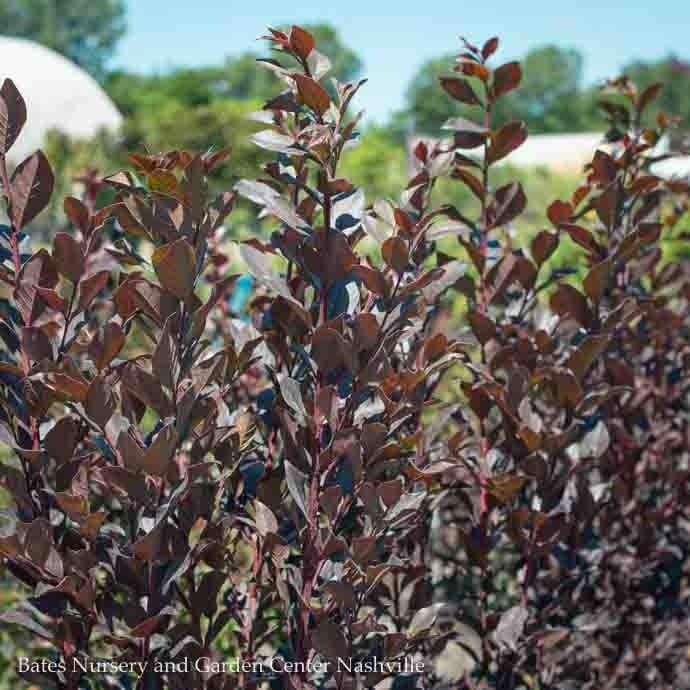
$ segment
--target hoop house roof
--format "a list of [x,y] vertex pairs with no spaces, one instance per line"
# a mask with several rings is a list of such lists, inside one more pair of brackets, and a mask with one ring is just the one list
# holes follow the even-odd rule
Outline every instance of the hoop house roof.
[[73,138],[90,138],[102,129],[115,130],[121,125],[122,116],[108,95],[90,75],[65,57],[35,42],[23,39],[0,36],[0,81],[7,77],[14,81],[26,101],[28,114],[26,126],[10,152],[10,157],[17,162],[41,146],[47,132],[56,129]]

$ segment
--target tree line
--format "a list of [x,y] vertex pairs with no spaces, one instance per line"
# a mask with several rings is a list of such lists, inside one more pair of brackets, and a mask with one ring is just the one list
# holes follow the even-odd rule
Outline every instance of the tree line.
[[[128,144],[137,145],[136,139],[145,140],[151,145],[185,145],[192,142],[172,142],[164,124],[179,118],[195,120],[194,114],[185,111],[196,109],[211,130],[218,129],[218,119],[233,120],[238,110],[217,105],[229,101],[261,104],[275,92],[276,80],[270,72],[255,69],[256,54],[249,52],[226,59],[224,63],[194,68],[182,67],[159,74],[136,74],[123,69],[111,70],[109,66],[118,41],[126,31],[126,12],[123,0],[73,0],[65,6],[55,0],[0,0],[0,25],[3,33],[35,40],[65,55],[90,72],[100,81],[128,120]],[[584,83],[584,57],[576,48],[545,44],[530,50],[522,60],[523,78],[521,87],[500,103],[494,116],[498,122],[512,117],[524,120],[533,134],[602,130],[602,120],[597,107],[599,85]],[[423,63],[408,85],[403,110],[393,114],[388,122],[378,123],[399,139],[409,132],[434,133],[451,117],[462,115],[462,105],[449,101],[438,87],[438,78],[449,73],[452,57],[443,55]],[[664,86],[658,106],[681,117],[681,124],[690,125],[690,64],[671,55],[658,61],[636,61],[623,66],[622,71],[639,83],[663,82]],[[343,42],[335,29],[327,24],[316,24],[308,27],[332,62],[332,74],[344,81],[359,77],[364,66],[361,58]],[[162,114],[162,131],[157,131],[156,123]]]

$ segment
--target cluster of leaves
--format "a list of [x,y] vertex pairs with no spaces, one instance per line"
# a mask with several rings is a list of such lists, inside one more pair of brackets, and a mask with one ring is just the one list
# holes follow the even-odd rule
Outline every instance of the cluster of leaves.
[[[492,113],[496,99],[518,86],[521,66],[512,62],[490,70],[485,62],[496,46],[490,40],[481,50],[467,43],[455,69],[464,76],[441,80],[449,95],[481,112],[481,123],[453,120],[456,149],[484,149],[479,161],[457,153],[453,175],[472,190],[479,202],[479,216],[471,224],[478,237],[465,245],[476,276],[462,287],[471,305],[467,320],[481,348],[464,388],[470,410],[469,425],[449,441],[449,450],[465,465],[461,501],[451,490],[445,498],[446,524],[439,546],[447,580],[453,581],[465,619],[477,634],[474,652],[481,677],[501,687],[678,687],[687,683],[688,541],[686,529],[688,478],[688,266],[662,261],[660,236],[687,242],[687,235],[673,231],[687,207],[688,186],[685,181],[665,181],[649,173],[650,151],[671,123],[662,112],[651,129],[640,124],[662,85],[653,84],[641,91],[626,77],[609,82],[605,90],[612,98],[599,102],[609,121],[610,153],[598,150],[571,199],[554,201],[546,211],[552,227],[536,234],[528,251],[510,249],[510,235],[501,230],[525,208],[525,197],[518,183],[491,189],[490,165],[521,145],[526,135],[523,123],[511,122],[492,130]],[[566,270],[543,275],[544,264],[563,240],[580,247],[585,278],[577,286],[566,281]],[[508,594],[514,604],[502,612],[497,605],[501,568],[515,567],[518,585]],[[477,77],[484,85],[478,93],[465,78]]]
[[[2,338],[0,432],[12,455],[0,466],[0,482],[13,501],[3,514],[0,554],[8,571],[31,590],[21,605],[3,614],[4,623],[23,626],[65,663],[65,670],[24,672],[26,679],[44,688],[122,687],[128,678],[84,674],[74,660],[118,659],[144,664],[138,688],[366,688],[392,682],[394,688],[520,688],[679,687],[687,681],[688,609],[688,285],[685,265],[663,262],[657,243],[687,209],[688,186],[650,175],[648,153],[670,121],[660,114],[653,129],[640,124],[658,86],[640,92],[625,78],[608,85],[618,98],[602,105],[611,120],[612,153],[598,152],[572,197],[549,205],[547,228],[526,248],[514,248],[509,227],[527,206],[520,183],[492,185],[492,167],[525,142],[523,122],[491,123],[495,103],[520,85],[520,64],[489,65],[499,41],[466,46],[443,90],[481,114],[478,122],[454,118],[449,139],[415,148],[416,171],[397,201],[371,202],[338,172],[343,153],[357,141],[358,116],[348,110],[363,81],[323,84],[329,65],[309,32],[297,26],[266,36],[279,58],[262,61],[286,86],[255,117],[266,127],[252,136],[255,144],[275,155],[258,180],[241,180],[232,192],[212,196],[207,176],[226,153],[132,155],[134,169],[93,182],[111,189],[112,204],[97,209],[94,194],[63,202],[73,231],[56,233],[51,251],[29,252],[26,228],[49,201],[54,177],[40,151],[8,174],[5,156],[24,125],[26,107],[10,80],[0,93],[0,176],[10,224],[2,227]],[[239,194],[254,203],[275,228],[269,240],[249,239],[238,250],[259,287],[244,318],[232,313],[226,299],[233,285],[221,233]],[[215,670],[159,671],[156,662],[232,658],[255,662],[270,657],[298,663],[283,673]],[[545,265],[561,241],[578,245],[587,274],[581,286],[570,284],[567,271],[546,274]],[[434,201],[436,181],[445,177],[467,187],[476,199],[476,215]],[[452,333],[445,316],[447,295],[456,292],[468,301],[467,319]],[[397,672],[395,664],[410,656],[424,672]],[[440,251],[449,238],[457,242],[457,257]],[[458,396],[448,402],[447,388],[460,381]],[[357,666],[374,658],[391,666]]]

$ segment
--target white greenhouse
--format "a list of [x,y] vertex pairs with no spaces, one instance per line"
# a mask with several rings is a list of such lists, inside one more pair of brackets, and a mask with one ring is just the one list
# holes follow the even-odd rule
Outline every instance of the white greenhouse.
[[122,116],[109,96],[89,74],[65,57],[35,42],[18,38],[0,37],[0,82],[8,77],[14,81],[27,104],[27,124],[10,152],[10,158],[17,162],[41,146],[48,130],[57,130],[73,138],[91,138],[100,130],[117,131],[122,121]]

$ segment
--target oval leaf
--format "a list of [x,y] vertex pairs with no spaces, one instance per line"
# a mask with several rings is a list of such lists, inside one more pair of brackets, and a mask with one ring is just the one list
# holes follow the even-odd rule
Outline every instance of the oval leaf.
[[54,176],[49,163],[43,152],[39,150],[17,166],[11,178],[10,189],[12,203],[11,214],[12,222],[17,229],[21,229],[29,223],[48,205],[54,186]]
[[26,105],[20,93],[11,79],[5,79],[0,90],[0,154],[5,155],[10,149],[19,135],[26,121]]
[[163,288],[181,300],[187,300],[192,294],[196,277],[196,259],[194,249],[185,239],[180,239],[162,247],[155,252],[152,261]]
[[326,90],[317,82],[309,77],[299,74],[294,74],[292,77],[296,83],[299,95],[304,103],[321,116],[327,111],[331,103],[330,98]]

